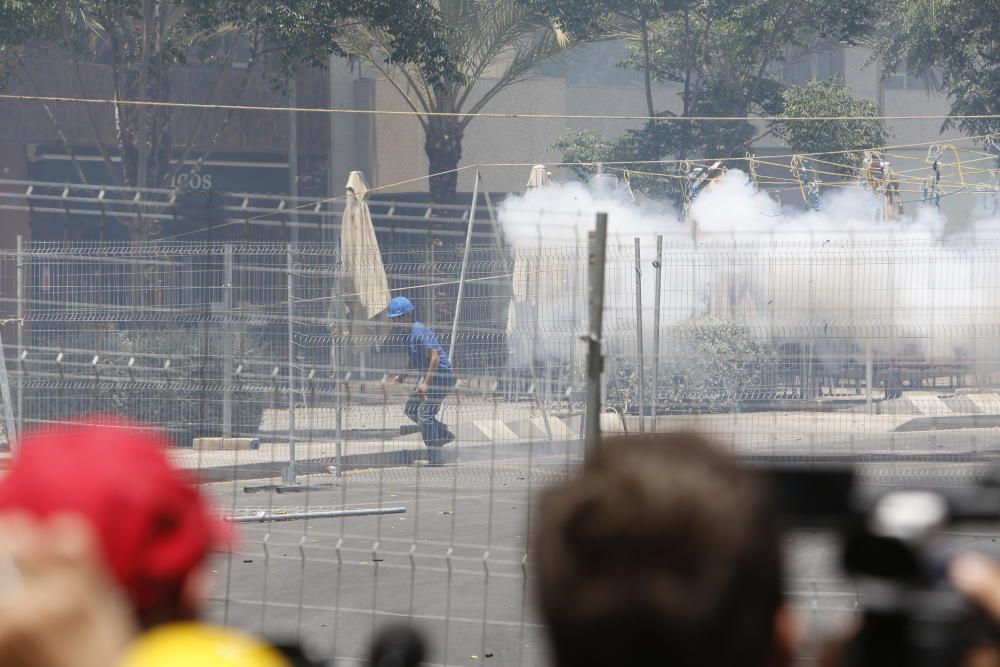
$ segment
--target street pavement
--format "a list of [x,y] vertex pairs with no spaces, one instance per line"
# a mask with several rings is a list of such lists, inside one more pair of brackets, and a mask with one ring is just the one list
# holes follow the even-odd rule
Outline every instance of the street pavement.
[[[215,559],[216,591],[209,608],[209,616],[275,638],[298,638],[324,656],[336,656],[341,665],[364,659],[374,630],[389,624],[411,622],[428,638],[431,663],[453,665],[546,665],[542,630],[532,603],[532,567],[523,560],[530,547],[529,517],[541,491],[566,476],[579,459],[573,454],[474,459],[441,467],[403,466],[351,471],[339,479],[318,474],[301,479],[306,485],[337,484],[305,493],[245,492],[269,480],[206,484],[227,515],[347,508],[406,507],[404,514],[240,525],[241,540],[234,555]],[[924,485],[968,486],[994,459],[996,431],[977,430],[883,435],[786,444],[780,459],[810,465],[816,461],[858,461],[862,482],[873,486]],[[804,624],[803,663],[814,659],[817,640],[857,618],[859,600],[854,586],[839,573],[832,536],[825,532],[787,535],[789,598]],[[996,530],[955,536],[962,545],[995,538]]]
[[[342,664],[365,657],[374,628],[410,620],[427,636],[431,661],[446,664],[545,665],[541,635],[522,564],[529,541],[528,516],[541,488],[566,475],[566,457],[549,457],[543,460],[476,461],[451,466],[390,468],[348,473],[334,489],[307,493],[244,493],[245,482],[206,485],[230,515],[260,510],[351,507],[403,506],[406,514],[242,525],[239,552],[216,560],[217,593],[209,608],[210,616],[273,638],[299,638],[325,656],[336,655]],[[307,481],[314,484],[334,481],[329,477],[314,476]]]

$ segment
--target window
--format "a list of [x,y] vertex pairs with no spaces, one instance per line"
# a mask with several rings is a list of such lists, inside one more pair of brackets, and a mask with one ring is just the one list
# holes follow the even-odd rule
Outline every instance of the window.
[[233,53],[232,67],[244,69],[248,66],[251,56],[250,42],[246,34],[241,32],[235,35],[230,34],[224,37],[224,52],[229,48],[232,38],[237,40]]
[[893,71],[887,71],[884,73],[883,84],[884,89],[889,90],[913,90],[932,91],[937,89],[940,76],[937,69],[933,68],[926,74],[917,74],[904,67],[901,72],[899,67]]
[[818,80],[825,81],[837,76],[844,77],[843,59],[839,50],[829,46],[821,46],[814,49],[788,54],[785,61],[777,67],[782,82],[789,85],[802,85],[810,81]]
[[633,86],[642,85],[643,77],[641,72],[632,68],[623,68],[618,65],[629,56],[628,43],[624,40],[613,40],[584,45],[539,66],[535,71],[538,76],[565,77],[567,85],[588,87],[593,86]]

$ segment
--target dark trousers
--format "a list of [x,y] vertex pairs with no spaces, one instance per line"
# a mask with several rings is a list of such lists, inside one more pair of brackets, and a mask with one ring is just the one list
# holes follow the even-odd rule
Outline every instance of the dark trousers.
[[428,447],[441,447],[444,443],[445,437],[448,433],[448,427],[437,418],[443,402],[454,386],[454,378],[437,380],[429,386],[426,394],[420,394],[415,391],[411,394],[405,405],[404,412],[409,419],[419,425],[424,443]]

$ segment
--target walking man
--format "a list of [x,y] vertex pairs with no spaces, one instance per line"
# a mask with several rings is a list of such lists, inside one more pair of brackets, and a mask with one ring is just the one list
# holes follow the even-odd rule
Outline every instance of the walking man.
[[[408,343],[409,367],[415,369],[418,375],[418,383],[406,403],[404,411],[407,417],[418,425],[425,445],[429,448],[428,459],[430,463],[441,463],[440,447],[454,440],[454,436],[437,416],[444,400],[455,385],[455,377],[452,365],[445,351],[439,343],[433,331],[415,319],[415,307],[407,297],[398,296],[391,299],[386,317],[393,320],[398,329],[408,330]],[[405,374],[399,374],[393,379],[393,383],[399,384],[405,381]]]

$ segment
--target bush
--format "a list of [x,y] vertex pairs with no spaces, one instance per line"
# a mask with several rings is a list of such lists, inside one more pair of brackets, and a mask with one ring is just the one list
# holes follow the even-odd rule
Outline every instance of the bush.
[[[659,385],[653,393],[653,372],[648,358],[645,372],[646,404],[656,406],[671,405],[676,409],[679,404],[697,410],[721,411],[735,409],[741,401],[759,396],[766,379],[766,373],[771,356],[769,345],[756,339],[750,329],[745,325],[713,317],[706,317],[688,321],[664,331],[664,350],[659,377]],[[638,369],[633,358],[616,356],[609,359],[606,378],[607,385],[606,398],[608,405],[618,408],[624,415],[640,411]]]
[[[223,347],[225,334],[192,327],[167,330],[144,329],[77,332],[61,336],[58,347],[65,350],[62,362],[30,360],[25,388],[25,416],[28,423],[61,420],[93,412],[112,413],[158,426],[168,431],[179,444],[189,446],[194,437],[222,436],[223,395]],[[236,379],[232,392],[233,435],[256,435],[262,413],[270,398],[268,391]],[[233,337],[233,368],[248,359],[258,361],[267,356],[260,336],[244,331],[227,334]],[[99,354],[99,362],[95,367],[92,362],[94,354]]]
[[732,409],[740,401],[758,394],[763,385],[770,356],[768,344],[756,339],[747,325],[710,316],[685,322],[676,328],[673,340],[667,340],[672,349],[669,379],[668,399],[703,402],[715,409]]

